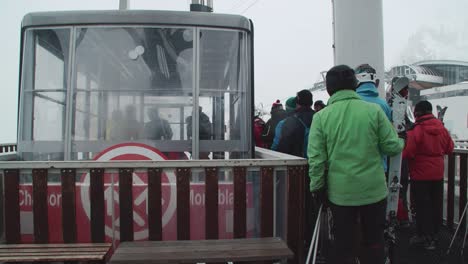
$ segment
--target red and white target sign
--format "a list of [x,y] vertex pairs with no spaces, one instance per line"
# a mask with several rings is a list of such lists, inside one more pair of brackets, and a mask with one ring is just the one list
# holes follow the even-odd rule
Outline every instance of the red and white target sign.
[[[147,217],[148,204],[147,173],[133,173],[132,177],[133,181],[133,190],[132,188],[133,202],[134,240],[143,240],[148,238],[148,228]],[[167,160],[164,154],[158,150],[149,146],[138,143],[123,143],[111,147],[101,152],[94,160],[98,161],[127,160]],[[107,237],[114,237],[118,240],[120,239],[119,224],[119,208],[118,173],[105,173],[104,178],[105,220],[105,233]],[[161,181],[163,186],[162,191],[162,222],[163,228],[170,222],[176,210],[176,177],[173,171],[165,171],[162,175]],[[90,174],[88,173],[83,176],[80,194],[81,205],[86,217],[90,220],[90,203],[89,184]]]
[[[177,238],[176,195],[176,177],[174,171],[163,171],[161,179],[163,240],[172,240]],[[133,173],[133,186],[132,190],[133,200],[133,210],[134,240],[144,240],[148,238],[148,204],[147,173]],[[120,239],[119,198],[119,178],[118,173],[104,173],[105,229],[106,240]],[[167,160],[166,156],[155,148],[140,143],[124,143],[107,148],[94,158],[98,161],[125,160]],[[76,185],[76,202],[77,242],[91,242],[90,231],[90,194],[89,190],[90,174],[82,174],[81,180]],[[190,183],[190,239],[205,239],[205,183]],[[219,181],[218,200],[219,238],[224,239],[233,237],[233,220],[234,192],[233,183]],[[62,206],[61,187],[59,183],[48,183],[48,208],[49,232],[50,241],[57,243],[63,242],[62,237],[61,207]],[[30,183],[20,185],[20,193],[21,233],[23,242],[32,242],[33,238],[32,199],[32,187]],[[254,230],[255,214],[253,199],[253,183],[247,182],[247,235],[251,236]],[[179,157],[178,153],[170,154]]]

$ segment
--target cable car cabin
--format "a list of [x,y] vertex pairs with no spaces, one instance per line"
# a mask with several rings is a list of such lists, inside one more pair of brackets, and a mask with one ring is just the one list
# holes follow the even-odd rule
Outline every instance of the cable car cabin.
[[232,159],[253,157],[253,146],[250,120],[253,113],[253,30],[251,21],[241,16],[195,12],[149,11],[124,10],[120,11],[83,11],[32,13],[25,16],[22,23],[21,77],[19,98],[18,155],[21,160],[92,160],[103,150],[122,143],[144,144],[156,149],[164,157],[171,159]]

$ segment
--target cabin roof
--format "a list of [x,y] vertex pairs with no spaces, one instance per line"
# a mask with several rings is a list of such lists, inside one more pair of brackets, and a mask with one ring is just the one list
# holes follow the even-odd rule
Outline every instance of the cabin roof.
[[104,11],[65,11],[37,12],[26,14],[23,19],[22,24],[22,28],[32,27],[55,26],[84,25],[169,25],[214,27],[240,29],[242,30],[251,31],[252,27],[249,19],[239,15],[224,14],[201,12],[171,11],[149,10],[108,10]]

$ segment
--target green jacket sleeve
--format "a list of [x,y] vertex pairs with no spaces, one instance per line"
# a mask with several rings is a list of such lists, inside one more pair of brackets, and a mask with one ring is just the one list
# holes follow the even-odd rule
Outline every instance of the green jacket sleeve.
[[381,152],[389,156],[394,156],[398,154],[402,151],[404,147],[404,140],[399,138],[397,133],[393,126],[383,112],[379,107],[377,116],[379,145]]
[[309,167],[310,187],[310,191],[313,192],[325,186],[325,176],[324,176],[327,160],[326,140],[323,133],[320,115],[316,114],[314,117],[311,128],[310,128],[308,144],[308,157]]

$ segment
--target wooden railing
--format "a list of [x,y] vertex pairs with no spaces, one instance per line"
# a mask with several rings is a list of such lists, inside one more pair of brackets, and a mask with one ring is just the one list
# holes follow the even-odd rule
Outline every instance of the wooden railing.
[[[455,220],[455,212],[458,212],[456,219],[461,219],[462,214],[465,207],[467,203],[467,193],[468,165],[468,149],[456,148],[453,154],[448,156],[447,183],[447,192],[446,215],[446,224],[449,229],[454,229],[454,223],[458,222]],[[457,224],[462,224],[462,226],[465,226],[465,218],[463,222]],[[458,188],[458,195],[456,195],[456,188]],[[456,198],[458,199],[456,203]]]
[[[132,176],[133,172],[145,172],[148,176],[148,204],[147,215],[149,240],[163,240],[162,208],[161,204],[162,186],[161,177],[166,170],[175,171],[176,183],[176,201],[177,240],[190,240],[190,177],[193,173],[204,174],[205,194],[205,212],[199,212],[205,215],[205,239],[215,239],[219,238],[218,203],[219,170],[230,171],[234,188],[233,237],[242,238],[247,236],[246,184],[248,175],[258,177],[259,189],[260,228],[259,237],[274,237],[278,223],[274,220],[277,212],[276,183],[277,171],[283,171],[285,179],[285,210],[284,237],[296,257],[289,263],[299,263],[304,257],[304,221],[304,195],[306,171],[306,160],[285,155],[279,158],[236,160],[153,161],[121,161],[99,162],[86,161],[66,162],[22,162],[18,161],[0,162],[0,170],[4,175],[4,187],[5,221],[5,235],[6,243],[22,243],[20,211],[20,175],[32,174],[33,239],[35,243],[48,243],[50,230],[59,227],[50,225],[48,217],[48,184],[51,175],[60,175],[61,192],[62,240],[66,243],[77,243],[77,224],[76,176],[89,173],[90,225],[91,242],[104,242],[106,238],[105,229],[105,216],[104,177],[106,173],[118,173],[120,241],[134,241],[133,217]],[[265,157],[275,156],[265,152]]]

